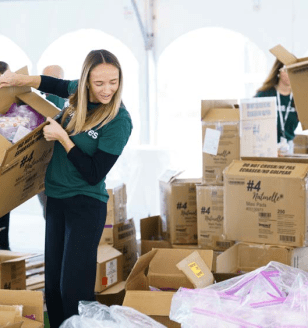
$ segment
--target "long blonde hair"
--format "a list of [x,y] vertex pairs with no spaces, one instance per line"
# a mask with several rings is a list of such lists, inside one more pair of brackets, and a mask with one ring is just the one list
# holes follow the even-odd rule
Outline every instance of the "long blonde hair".
[[[81,76],[78,85],[77,91],[69,97],[69,106],[63,115],[61,122],[62,127],[68,116],[72,116],[68,125],[64,128],[70,136],[92,129],[97,126],[98,129],[105,125],[115,118],[118,113],[121,102],[121,98],[123,85],[123,76],[121,67],[119,61],[113,54],[106,50],[92,50],[87,56],[83,64]],[[111,101],[107,104],[101,104],[95,109],[88,113],[87,108],[89,97],[87,86],[91,70],[102,63],[111,64],[119,69],[119,86]]]
[[268,90],[277,85],[279,81],[279,71],[284,65],[282,62],[277,59],[276,59],[270,72],[268,76],[261,87],[257,90],[257,92],[264,91]]

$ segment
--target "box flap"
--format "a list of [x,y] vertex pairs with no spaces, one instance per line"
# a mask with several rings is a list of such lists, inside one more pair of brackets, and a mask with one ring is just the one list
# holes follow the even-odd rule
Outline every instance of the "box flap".
[[23,102],[27,104],[34,109],[39,113],[46,117],[50,117],[52,118],[58,114],[59,114],[60,110],[58,109],[35,92],[30,92],[26,93],[20,94],[16,97],[19,99]]
[[127,291],[123,302],[123,306],[131,307],[135,309],[140,312],[150,316],[151,315],[156,315],[169,316],[172,298],[174,294],[173,292],[155,291],[138,291],[130,290]]
[[157,251],[158,250],[153,250],[139,257],[132,270],[127,279],[126,284],[126,290],[133,290],[138,288],[147,290],[148,287],[146,281],[146,272],[148,268],[149,264],[155,255]]
[[123,254],[116,249],[111,246],[112,245],[103,244],[98,247],[97,254],[97,261],[98,263],[102,263],[122,255]]
[[160,178],[159,180],[162,182],[168,183],[170,182],[177,177],[182,173],[184,172],[180,170],[167,170]]
[[204,123],[225,122],[239,122],[240,120],[240,114],[239,109],[235,108],[213,108],[208,110],[204,117],[202,118],[202,122]]
[[[38,291],[16,290],[12,290],[0,289],[0,304],[9,305],[23,305],[23,315],[29,315],[36,314],[36,323],[38,324],[44,322],[43,309],[43,292]],[[24,322],[23,327],[30,327],[32,326],[27,326]]]
[[286,50],[283,46],[279,44],[269,50],[275,57],[285,65],[289,65],[293,64],[297,62],[297,58],[292,54]]
[[281,179],[289,179],[298,178],[302,179],[306,177],[308,172],[308,163],[283,163],[278,161],[272,162],[260,161],[234,160],[224,171],[225,176],[233,175],[247,177],[252,176],[256,177],[256,174],[261,177],[275,178],[278,177]]
[[141,240],[158,240],[157,238],[161,237],[162,235],[162,221],[160,216],[153,216],[151,217],[145,218],[140,220],[140,222]]
[[222,100],[201,100],[201,120],[205,120],[204,119],[210,109],[215,108],[236,108],[238,107],[237,100],[233,99],[224,99]]
[[[0,89],[0,100],[1,98],[0,105],[0,113],[2,113],[2,114],[8,110],[12,103],[16,102],[16,98],[15,97],[20,94],[30,92],[32,88],[28,87],[6,87]],[[27,67],[24,67],[19,70],[15,73],[21,74],[28,75],[28,71]]]
[[99,295],[108,295],[115,294],[119,293],[125,289],[126,281],[121,281],[123,282],[117,283],[117,284],[98,294]]

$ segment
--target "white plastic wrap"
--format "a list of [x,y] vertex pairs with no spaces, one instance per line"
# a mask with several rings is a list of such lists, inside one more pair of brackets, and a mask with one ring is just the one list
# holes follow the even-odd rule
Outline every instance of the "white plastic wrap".
[[174,296],[172,300],[170,315],[170,319],[182,324],[182,328],[199,328],[203,327],[210,328],[220,328],[224,327],[233,328],[301,328],[308,327],[308,273],[298,269],[276,262],[271,262],[266,266],[241,276],[230,279],[203,289],[198,289],[192,290],[181,288]]
[[166,328],[166,327],[147,316],[129,307],[114,305],[109,307],[98,302],[90,302],[80,301],[78,308],[79,315],[73,316],[65,321],[59,328],[131,328]]

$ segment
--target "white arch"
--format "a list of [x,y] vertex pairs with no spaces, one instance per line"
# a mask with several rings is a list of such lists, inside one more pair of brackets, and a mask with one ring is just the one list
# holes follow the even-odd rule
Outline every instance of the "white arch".
[[0,35],[0,45],[1,43],[0,52],[0,61],[3,61],[9,64],[11,71],[15,71],[25,66],[27,66],[30,74],[32,69],[32,64],[29,58],[26,54],[17,44],[7,37],[2,35]]
[[105,49],[116,55],[120,62],[122,67],[124,80],[123,101],[131,114],[134,124],[134,131],[130,141],[132,143],[138,143],[139,133],[139,86],[139,65],[131,50],[123,43],[114,37],[101,31],[93,29],[83,29],[65,34],[52,43],[44,52],[38,62],[37,67],[38,74],[41,74],[44,67],[54,64],[60,65],[64,70],[65,74],[64,79],[78,79],[80,75],[83,62],[86,56],[91,50],[98,49]]
[[157,99],[159,116],[157,136],[158,144],[166,146],[175,152],[174,164],[185,164],[185,170],[195,166],[195,171],[201,172],[201,131],[200,116],[202,99],[236,99],[253,97],[257,88],[261,85],[267,74],[268,68],[266,56],[261,50],[246,37],[239,33],[223,28],[212,27],[208,28],[201,28],[182,35],[167,47],[159,58],[157,71],[158,79],[158,95]]

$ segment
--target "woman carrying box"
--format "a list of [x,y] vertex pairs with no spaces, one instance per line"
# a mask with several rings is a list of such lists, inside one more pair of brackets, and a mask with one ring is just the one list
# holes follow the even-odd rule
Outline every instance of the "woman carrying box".
[[287,71],[282,62],[276,59],[272,68],[268,76],[261,87],[257,91],[255,97],[277,97],[277,142],[280,143],[282,137],[285,138],[289,145],[289,153],[292,154],[293,152],[293,140],[295,136],[295,131],[299,123],[298,116],[296,111],[290,82]]
[[7,73],[0,77],[0,87],[13,86],[30,86],[43,92],[53,94],[63,98],[69,98],[69,107],[62,111],[62,116],[56,120],[47,117],[49,124],[44,127],[44,136],[47,141],[55,141],[53,156],[48,166],[45,179],[45,190],[47,197],[45,251],[45,284],[46,302],[51,328],[58,328],[64,320],[78,313],[78,301],[83,300],[93,301],[96,271],[97,249],[106,219],[106,206],[108,195],[105,185],[105,177],[122,152],[132,131],[132,124],[130,116],[121,100],[123,80],[121,67],[116,57],[106,50],[90,51],[84,62],[80,79],[73,81],[64,80],[46,76],[29,76],[12,73]]

